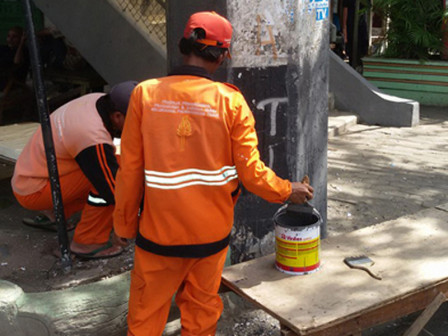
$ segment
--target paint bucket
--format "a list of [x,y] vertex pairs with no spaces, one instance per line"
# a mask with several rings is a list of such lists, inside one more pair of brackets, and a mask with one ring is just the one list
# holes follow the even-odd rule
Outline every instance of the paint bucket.
[[288,204],[278,209],[273,218],[275,226],[276,268],[282,272],[294,275],[303,275],[315,272],[320,268],[320,231],[321,217],[318,211],[307,203],[303,205]]

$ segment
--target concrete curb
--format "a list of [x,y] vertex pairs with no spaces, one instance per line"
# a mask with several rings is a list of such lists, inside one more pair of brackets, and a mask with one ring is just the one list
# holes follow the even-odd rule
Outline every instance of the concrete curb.
[[55,335],[76,336],[82,335],[113,336],[126,335],[126,319],[129,291],[130,273],[127,272],[119,275],[92,283],[68,289],[37,293],[24,293],[21,288],[7,281],[0,281],[0,290],[2,294],[0,304],[0,334],[15,336],[51,336]]

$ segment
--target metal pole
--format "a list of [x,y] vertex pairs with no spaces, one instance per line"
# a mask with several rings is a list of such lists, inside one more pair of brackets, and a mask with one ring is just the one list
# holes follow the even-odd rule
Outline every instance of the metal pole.
[[67,273],[71,268],[71,262],[68,236],[66,228],[66,221],[64,212],[55,152],[49,115],[49,111],[42,73],[42,68],[40,54],[37,45],[31,9],[30,0],[22,0],[23,4],[26,24],[27,40],[30,56],[30,60],[40,123],[42,128],[42,133],[52,194],[53,205],[58,231],[58,238],[61,255],[61,262],[63,270]]
[[358,54],[359,54],[358,50],[359,40],[358,42],[359,30],[359,18],[360,0],[355,0],[355,11],[354,16],[353,31],[352,52],[352,64],[351,64],[354,69],[356,69],[359,64],[358,59]]

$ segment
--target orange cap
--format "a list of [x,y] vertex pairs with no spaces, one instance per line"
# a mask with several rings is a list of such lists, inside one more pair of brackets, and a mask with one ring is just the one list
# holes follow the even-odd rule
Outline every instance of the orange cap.
[[205,38],[196,40],[200,43],[209,46],[215,46],[221,48],[229,48],[232,35],[232,28],[231,23],[227,19],[213,11],[206,12],[198,12],[190,16],[184,31],[184,38],[188,39],[195,28],[202,28],[205,32]]

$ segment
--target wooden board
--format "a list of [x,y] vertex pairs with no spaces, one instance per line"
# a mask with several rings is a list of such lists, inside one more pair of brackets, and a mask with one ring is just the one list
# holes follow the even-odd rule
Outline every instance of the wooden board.
[[39,126],[39,123],[31,123],[27,123],[13,124],[5,126],[0,126],[0,156],[8,160],[12,161],[16,161],[19,155],[28,141],[29,139]]
[[[448,293],[448,214],[446,205],[433,209],[428,209],[415,214],[324,240],[321,247],[321,269],[315,273],[307,275],[287,275],[276,270],[274,266],[275,254],[225,268],[223,274],[223,284],[242,296],[247,298],[268,312],[298,335],[345,335],[352,331],[392,319],[423,308],[432,301],[439,291]],[[363,271],[351,269],[343,263],[343,257],[366,254],[376,262],[372,269],[384,279],[376,280]]]

